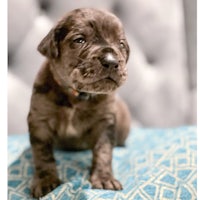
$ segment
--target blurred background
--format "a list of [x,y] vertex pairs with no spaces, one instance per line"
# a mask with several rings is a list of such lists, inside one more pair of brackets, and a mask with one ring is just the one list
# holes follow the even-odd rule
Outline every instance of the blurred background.
[[77,1],[67,0],[8,0],[8,134],[27,133],[28,131],[26,120],[29,109],[30,99],[34,79],[41,65],[45,58],[37,52],[37,46],[41,40],[48,32],[55,23],[67,12],[73,9],[81,7],[92,7],[109,10],[113,12],[120,18],[124,25],[125,30],[131,49],[131,55],[128,64],[128,70],[129,76],[125,85],[120,88],[119,92],[122,97],[127,103],[131,111],[134,126],[147,127],[173,127],[185,125],[196,125],[196,66],[196,0],[112,0],[81,0]]

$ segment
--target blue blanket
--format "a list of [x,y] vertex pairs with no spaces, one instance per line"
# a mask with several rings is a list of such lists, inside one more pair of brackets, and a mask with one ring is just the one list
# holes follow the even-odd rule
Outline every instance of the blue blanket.
[[[55,156],[60,179],[65,182],[53,191],[41,199],[44,200],[92,200],[96,199],[101,200],[107,199],[126,200],[184,200],[197,199],[197,178],[196,174],[197,170],[196,161],[197,157],[196,150],[196,127],[181,127],[173,129],[151,129],[133,128],[127,141],[125,147],[116,147],[113,152],[113,169],[114,175],[123,185],[124,189],[121,191],[97,190],[91,189],[90,181],[88,181],[91,164],[92,155],[90,150],[77,152],[55,151]],[[30,186],[33,173],[33,162],[27,135],[9,136],[8,141],[8,154],[9,158],[8,177],[8,200],[31,199],[30,194]]]

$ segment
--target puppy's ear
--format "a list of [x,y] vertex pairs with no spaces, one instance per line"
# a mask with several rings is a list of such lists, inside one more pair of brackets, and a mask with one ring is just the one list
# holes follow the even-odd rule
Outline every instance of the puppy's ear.
[[59,43],[64,39],[67,34],[67,28],[63,26],[59,25],[51,29],[49,33],[45,36],[38,46],[38,48],[37,48],[40,53],[49,58],[58,58],[60,54],[60,50]]

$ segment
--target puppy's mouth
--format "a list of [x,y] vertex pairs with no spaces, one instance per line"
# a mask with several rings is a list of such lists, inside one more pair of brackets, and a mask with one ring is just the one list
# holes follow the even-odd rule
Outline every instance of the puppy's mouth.
[[74,83],[74,86],[73,86],[77,91],[82,92],[94,94],[107,94],[114,91],[115,90],[120,86],[118,82],[112,78],[111,77],[108,77],[104,78],[97,80],[93,82],[87,83],[88,84],[79,82]]
[[98,68],[101,70],[97,71],[97,69],[94,74],[94,70],[92,67],[88,66],[84,66],[84,68],[78,68],[74,69],[70,75],[72,83],[72,87],[77,90],[81,92],[96,93],[107,93],[112,92],[122,85],[126,79],[127,75],[127,73],[125,69],[124,70],[110,69]]
[[112,78],[111,77],[107,77],[106,79],[105,77],[105,80],[113,83],[117,85],[116,86],[120,87],[119,86],[119,85],[117,81],[116,81]]

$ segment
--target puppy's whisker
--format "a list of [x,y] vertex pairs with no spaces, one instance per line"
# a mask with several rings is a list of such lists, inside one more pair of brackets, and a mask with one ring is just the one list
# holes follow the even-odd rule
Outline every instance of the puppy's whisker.
[[78,61],[84,61],[84,59],[80,57],[77,57]]

